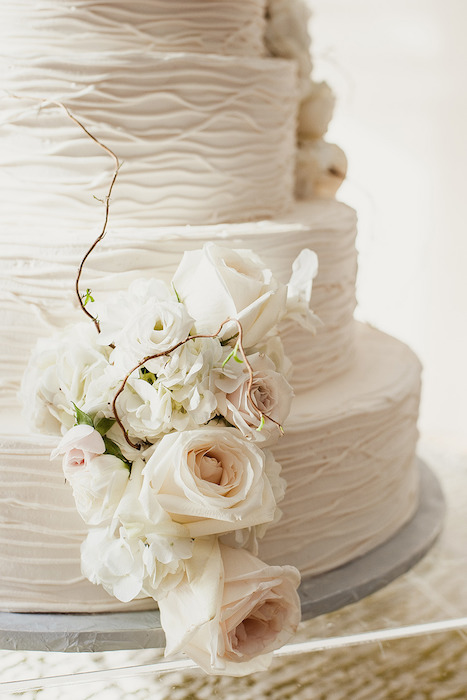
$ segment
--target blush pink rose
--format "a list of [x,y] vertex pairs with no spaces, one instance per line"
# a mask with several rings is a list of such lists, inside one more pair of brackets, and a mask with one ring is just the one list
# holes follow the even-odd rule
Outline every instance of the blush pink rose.
[[57,447],[51,454],[51,460],[56,458],[60,453],[64,455],[62,464],[65,477],[69,480],[78,471],[86,467],[93,458],[105,452],[105,445],[102,436],[91,425],[81,424],[73,427],[65,434]]
[[245,370],[237,380],[221,376],[217,381],[218,388],[226,392],[218,395],[218,408],[221,414],[241,431],[244,436],[255,441],[261,441],[270,444],[279,438],[280,432],[279,426],[283,425],[290,412],[293,395],[293,389],[282,374],[278,373],[275,369],[274,363],[266,356],[260,353],[256,353],[247,357],[253,372],[251,387],[251,396],[256,406],[262,413],[265,419],[261,430],[257,430],[260,423],[258,413],[252,405],[249,395],[249,375]]
[[[300,600],[297,591],[300,580],[300,573],[292,566],[269,566],[244,549],[236,549],[220,545],[212,538],[195,543],[193,558],[186,563],[187,570],[185,579],[159,603],[161,619],[167,638],[166,654],[182,650],[207,672],[213,674],[239,676],[266,669],[270,664],[272,651],[286,644],[295,633],[301,618]],[[186,610],[194,610],[197,614],[186,616]]]

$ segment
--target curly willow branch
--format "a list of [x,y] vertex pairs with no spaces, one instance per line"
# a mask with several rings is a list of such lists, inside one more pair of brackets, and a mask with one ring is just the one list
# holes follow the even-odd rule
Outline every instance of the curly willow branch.
[[[88,130],[70,111],[63,103],[56,101],[28,97],[28,99],[39,102],[43,105],[54,105],[64,110],[67,115],[76,125],[80,127],[85,134],[110,156],[114,159],[116,166],[105,201],[105,219],[101,233],[91,246],[84,256],[78,269],[75,287],[76,294],[80,305],[83,311],[93,322],[99,334],[100,332],[100,325],[98,319],[89,312],[85,307],[79,288],[80,280],[84,265],[87,259],[97,245],[105,236],[109,217],[110,199],[121,165],[117,155],[109,148],[102,143],[92,134]],[[17,95],[12,96],[18,99],[24,99]]]
[[282,428],[278,422],[263,413],[256,404],[252,395],[253,375],[253,371],[251,365],[248,360],[243,345],[243,330],[240,322],[236,319],[227,318],[220,326],[215,334],[200,334],[189,336],[165,351],[148,356],[142,360],[129,371],[125,377],[112,402],[112,409],[116,423],[118,424],[122,431],[126,441],[130,446],[137,449],[141,449],[141,444],[132,442],[125,427],[118,413],[117,406],[117,400],[124,390],[127,383],[133,372],[140,368],[148,361],[169,355],[174,351],[188,342],[194,340],[202,338],[215,338],[219,336],[224,326],[230,323],[236,323],[238,330],[238,338],[237,343],[243,357],[249,376],[247,391],[248,400],[257,414],[260,422],[266,417],[278,426],[282,433]]
[[94,316],[86,309],[79,289],[79,285],[83,268],[89,256],[104,237],[106,233],[109,218],[110,204],[110,200],[113,189],[120,170],[121,164],[116,154],[109,148],[101,142],[92,134],[88,130],[68,109],[64,104],[56,102],[56,105],[64,109],[69,118],[81,128],[85,134],[109,155],[115,160],[115,168],[108,192],[105,198],[105,215],[103,227],[101,232],[84,256],[79,266],[75,286],[76,294],[81,307],[85,314],[93,321],[98,333],[100,333],[100,325],[98,319]]

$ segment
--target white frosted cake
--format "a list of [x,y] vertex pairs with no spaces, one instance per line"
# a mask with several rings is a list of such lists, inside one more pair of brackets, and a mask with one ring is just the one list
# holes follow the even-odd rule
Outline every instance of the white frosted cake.
[[0,403],[2,431],[0,438],[0,610],[23,612],[93,612],[146,609],[156,605],[150,596],[123,602],[87,580],[81,571],[80,548],[87,531],[64,476],[60,457],[49,459],[60,438],[60,425],[50,434],[39,434],[33,403],[22,409],[19,390],[35,342],[84,319],[74,289],[77,267],[102,228],[105,199],[114,168],[113,160],[64,113],[63,105],[123,162],[112,194],[107,235],[86,262],[82,282],[96,298],[109,299],[138,279],[156,277],[169,284],[185,251],[197,251],[207,244],[254,251],[283,286],[301,249],[310,249],[318,255],[319,269],[313,284],[311,307],[320,320],[314,336],[286,318],[278,328],[293,369],[288,379],[296,394],[281,437],[271,449],[288,484],[280,521],[271,524],[259,545],[259,557],[272,566],[294,565],[305,576],[326,571],[360,556],[391,537],[415,513],[419,478],[415,458],[420,377],[420,363],[406,345],[354,320],[356,267],[355,212],[332,196],[345,173],[341,151],[323,139],[333,105],[328,86],[309,82],[309,57],[301,3],[259,0],[107,0],[21,0],[0,6],[0,67],[5,95],[1,102],[0,201],[0,328]]

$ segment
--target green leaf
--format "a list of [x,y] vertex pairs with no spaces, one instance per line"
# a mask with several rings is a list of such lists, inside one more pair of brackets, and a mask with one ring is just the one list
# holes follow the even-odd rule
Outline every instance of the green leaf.
[[109,431],[116,421],[113,419],[102,416],[96,422],[94,426],[97,431],[103,436]]
[[256,429],[256,431],[261,432],[261,431],[263,428],[265,423],[265,419],[263,414],[261,414],[261,418],[259,426]]
[[89,301],[92,302],[96,301],[95,300],[92,295],[91,293],[91,289],[87,288],[85,294],[83,294],[81,298],[83,299],[83,306],[86,306]]
[[128,466],[131,469],[131,464],[123,455],[119,446],[114,442],[105,436],[103,438],[106,450],[105,449],[105,453],[115,456]]
[[91,417],[76,406],[76,404],[72,402],[75,409],[76,419],[76,425],[84,424],[89,425],[93,427],[93,421]]
[[172,287],[173,289],[178,302],[181,303],[181,300],[173,282],[172,283]]

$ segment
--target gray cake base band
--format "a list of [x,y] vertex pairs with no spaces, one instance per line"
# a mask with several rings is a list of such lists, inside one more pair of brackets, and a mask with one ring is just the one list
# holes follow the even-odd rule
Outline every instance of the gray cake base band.
[[[411,568],[430,548],[440,533],[445,512],[445,502],[440,486],[435,476],[425,464],[420,463],[421,475],[421,486],[419,507],[412,520],[387,542],[354,561],[324,574],[303,579],[299,591],[302,604],[302,619],[309,619],[355,602],[381,588]],[[130,649],[160,648],[164,646],[164,634],[160,626],[159,611],[89,614],[0,613],[0,648],[7,650],[29,650],[61,652],[95,652]]]

